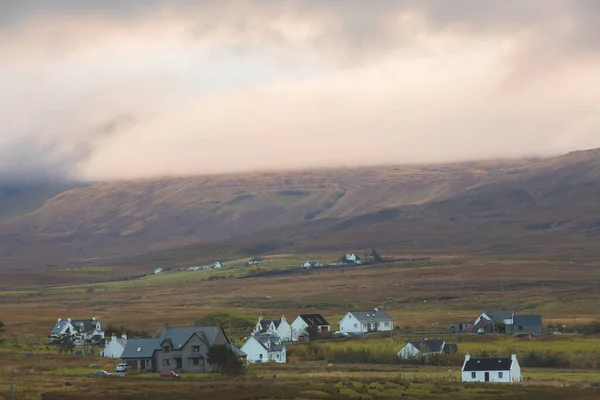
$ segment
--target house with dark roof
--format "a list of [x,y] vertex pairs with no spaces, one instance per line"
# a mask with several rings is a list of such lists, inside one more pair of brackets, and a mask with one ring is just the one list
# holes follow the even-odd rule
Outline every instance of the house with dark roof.
[[151,338],[149,339],[128,339],[128,340],[121,356],[122,361],[128,364],[132,369],[146,371],[151,371],[156,372],[155,365],[155,353],[159,347],[159,343],[157,338]]
[[543,323],[541,315],[514,315],[514,324],[506,326],[506,333],[517,334],[535,334],[539,335],[543,334]]
[[56,324],[53,327],[50,334],[50,344],[58,337],[68,332],[75,338],[76,345],[81,346],[85,340],[90,340],[95,339],[99,341],[104,338],[104,332],[102,329],[101,323],[94,317],[88,320],[75,320],[68,317],[65,321],[59,317]]
[[268,334],[252,334],[240,349],[247,355],[247,361],[253,363],[273,362],[280,363],[285,363],[287,359],[287,351],[284,342],[279,337]]
[[261,264],[265,261],[263,260],[265,259],[256,257],[251,259],[250,259],[248,263],[250,265]]
[[364,311],[350,311],[344,316],[340,322],[340,331],[343,332],[353,334],[361,334],[380,331],[390,331],[394,329],[394,322],[390,316],[385,312],[375,308],[374,310]]
[[292,340],[292,330],[291,325],[287,322],[286,318],[283,314],[280,319],[265,319],[261,316],[259,316],[258,321],[253,330],[253,334],[267,334],[275,336],[279,338],[284,341],[288,341]]
[[515,311],[499,310],[492,310],[490,311],[485,311],[474,321],[474,331],[479,333],[492,332],[504,333],[505,327],[514,324]]
[[514,383],[522,381],[520,366],[515,353],[511,357],[499,358],[472,358],[467,353],[462,368],[462,382],[497,382]]
[[214,368],[206,361],[208,350],[214,345],[226,345],[241,359],[246,355],[230,343],[222,328],[214,326],[204,327],[171,327],[167,325],[163,329],[158,339],[130,339],[128,342],[121,358],[133,368],[137,369],[150,370],[157,372],[163,370],[175,370],[185,372],[196,372],[201,373],[212,372]]
[[430,340],[426,338],[423,340],[409,342],[398,352],[398,356],[405,359],[414,358],[418,358],[433,354],[455,354],[458,350],[457,345],[455,344],[446,343],[445,340]]
[[307,334],[307,328],[310,326],[316,326],[319,333],[326,333],[331,331],[331,327],[328,321],[320,314],[301,314],[293,321],[291,325],[292,331],[292,339],[297,339]]

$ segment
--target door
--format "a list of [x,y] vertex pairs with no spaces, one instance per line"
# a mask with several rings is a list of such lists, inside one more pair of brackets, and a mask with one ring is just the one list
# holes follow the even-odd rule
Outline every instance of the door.
[[141,370],[145,370],[146,368],[146,360],[141,360]]
[[321,329],[322,334],[323,332],[326,333],[328,332],[328,327],[326,326],[322,326]]
[[489,372],[485,372],[484,379],[485,377],[485,382],[489,382]]

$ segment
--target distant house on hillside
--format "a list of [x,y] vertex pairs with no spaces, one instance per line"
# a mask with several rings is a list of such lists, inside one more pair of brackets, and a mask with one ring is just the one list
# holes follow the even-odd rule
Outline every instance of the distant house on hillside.
[[296,339],[307,334],[307,328],[310,326],[316,326],[319,332],[322,333],[331,332],[331,327],[328,321],[320,314],[301,314],[295,319],[291,325],[292,331],[292,339]]
[[360,258],[353,253],[348,253],[343,257],[342,262],[348,264],[361,264],[362,262]]
[[163,268],[158,268],[154,269],[154,274],[159,274],[163,272]]
[[264,259],[262,258],[253,258],[249,260],[248,264],[251,265],[258,264],[262,264],[264,261]]
[[521,370],[515,354],[510,357],[502,358],[472,358],[467,353],[462,368],[462,382],[498,382],[513,383],[522,381]]
[[352,311],[347,313],[340,322],[340,331],[342,332],[354,334],[360,334],[379,331],[390,331],[394,329],[394,322],[390,316],[385,312],[375,308],[374,310],[366,311]]
[[101,323],[93,317],[89,320],[73,320],[70,318],[63,320],[59,317],[56,323],[52,329],[50,335],[51,342],[62,335],[68,332],[74,337],[77,345],[82,345],[85,340],[99,339],[97,340],[104,339],[104,332],[102,329]]
[[127,335],[123,333],[120,338],[116,336],[118,335],[113,334],[110,340],[106,343],[105,347],[100,354],[104,357],[113,358],[121,358],[121,357],[126,346],[127,340]]
[[267,334],[275,336],[279,338],[284,341],[290,341],[292,338],[292,330],[291,326],[287,321],[285,316],[283,316],[278,320],[263,319],[263,317],[259,315],[258,321],[253,330],[253,334]]
[[448,355],[456,353],[458,349],[456,345],[447,343],[443,340],[431,340],[426,339],[418,341],[409,341],[398,353],[398,357],[407,359],[410,358],[417,358],[433,354],[444,354]]
[[216,262],[212,264],[212,268],[215,269],[221,269],[224,265],[220,262]]
[[303,268],[307,268],[323,266],[317,261],[304,261],[302,265]]
[[469,333],[473,332],[474,324],[471,322],[457,322],[448,326],[447,330],[452,333]]
[[521,333],[528,334],[535,334],[539,335],[543,334],[543,330],[542,315],[514,315],[514,323],[511,325],[507,325],[506,329],[506,333],[512,333],[517,334]]
[[[505,326],[513,325],[515,315],[514,311],[499,310],[497,311],[485,311],[475,320],[474,325],[474,330],[477,332],[498,332],[501,326],[507,327]],[[499,332],[504,333],[503,330]]]

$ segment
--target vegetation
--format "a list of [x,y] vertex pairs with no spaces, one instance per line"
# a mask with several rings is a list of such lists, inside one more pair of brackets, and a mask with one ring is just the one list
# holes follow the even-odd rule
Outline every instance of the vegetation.
[[209,350],[207,354],[207,360],[208,364],[215,365],[216,371],[222,375],[233,376],[241,375],[243,372],[243,363],[229,346],[225,345],[213,345]]

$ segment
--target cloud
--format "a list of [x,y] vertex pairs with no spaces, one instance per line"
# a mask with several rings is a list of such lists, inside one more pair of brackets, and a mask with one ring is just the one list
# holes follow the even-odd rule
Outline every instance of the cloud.
[[0,180],[24,180],[105,179],[266,169],[453,160],[555,153],[580,148],[599,146],[600,84],[597,71],[600,66],[600,6],[594,0],[555,1],[551,7],[542,0],[493,2],[471,0],[407,1],[217,1],[193,2],[174,0],[80,2],[73,0],[28,0],[0,4],[0,101]]

